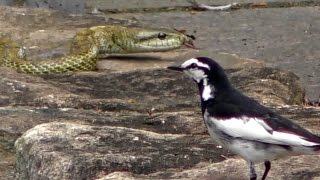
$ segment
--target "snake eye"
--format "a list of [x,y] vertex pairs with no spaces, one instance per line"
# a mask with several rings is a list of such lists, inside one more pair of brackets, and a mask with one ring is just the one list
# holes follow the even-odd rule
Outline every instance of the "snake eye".
[[160,40],[164,40],[165,39],[167,35],[164,33],[160,32],[158,35],[158,37]]

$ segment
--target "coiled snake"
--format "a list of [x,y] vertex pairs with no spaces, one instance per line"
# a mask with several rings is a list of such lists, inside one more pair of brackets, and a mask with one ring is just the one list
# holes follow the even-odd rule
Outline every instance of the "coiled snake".
[[108,25],[109,26],[95,26],[77,33],[72,42],[70,50],[70,55],[53,61],[32,62],[27,60],[23,49],[14,42],[5,38],[0,39],[0,67],[8,67],[16,69],[19,72],[28,73],[37,75],[79,71],[86,71],[95,70],[98,57],[99,54],[111,54],[115,53],[120,54],[132,53],[155,52],[168,51],[179,48],[184,44],[188,46],[192,45],[192,42],[190,38],[184,34],[177,31],[171,31],[163,29],[153,29],[133,27],[129,27]]

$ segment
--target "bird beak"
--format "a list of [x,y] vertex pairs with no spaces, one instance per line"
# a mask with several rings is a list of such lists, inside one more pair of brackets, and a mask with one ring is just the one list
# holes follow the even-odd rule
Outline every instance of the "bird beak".
[[175,71],[180,71],[181,72],[185,69],[180,66],[170,66],[168,67],[167,68],[167,69],[174,70]]

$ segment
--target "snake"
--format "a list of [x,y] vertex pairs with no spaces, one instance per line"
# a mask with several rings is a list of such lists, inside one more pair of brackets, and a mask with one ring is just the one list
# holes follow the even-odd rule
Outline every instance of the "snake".
[[116,25],[106,25],[104,26],[94,26],[81,31],[76,34],[71,42],[70,52],[67,56],[52,60],[43,60],[39,62],[34,62],[27,59],[24,47],[18,45],[18,44],[7,38],[0,38],[0,67],[7,67],[15,69],[19,72],[33,74],[33,75],[52,74],[81,71],[89,71],[96,70],[96,66],[99,55],[118,54],[144,53],[149,52],[162,52],[169,51],[180,48],[184,45],[188,47],[193,47],[192,38],[180,31],[157,28],[131,27]]

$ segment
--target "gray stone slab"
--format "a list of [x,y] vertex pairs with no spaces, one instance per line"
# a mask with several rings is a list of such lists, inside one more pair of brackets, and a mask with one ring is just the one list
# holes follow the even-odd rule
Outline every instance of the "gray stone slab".
[[72,14],[83,14],[85,9],[85,0],[0,0],[0,5],[15,6],[22,6],[36,8],[45,8],[57,10],[66,12]]
[[84,14],[85,0],[26,0],[25,3],[26,6],[31,7],[49,8],[57,10],[65,11],[69,13],[78,14]]
[[[129,0],[131,1],[123,0],[87,0],[86,3],[88,7],[96,7],[100,9],[118,9],[139,8],[156,8],[165,7],[184,6],[190,6],[190,3],[186,0],[160,0],[162,1],[156,0]],[[195,0],[199,3],[201,3],[211,5],[225,5],[231,3],[237,3],[241,4],[246,3],[261,3],[280,2],[286,3],[291,2],[305,2],[307,1],[299,0],[266,0],[262,1],[252,0]]]
[[270,66],[289,70],[297,74],[302,79],[303,83],[307,90],[307,94],[310,99],[315,99],[319,97],[320,87],[320,63],[319,59],[320,55],[320,17],[318,7],[298,7],[296,8],[276,8],[256,9],[248,10],[244,9],[228,12],[216,12],[208,11],[192,13],[190,12],[176,12],[131,14],[134,18],[139,19],[144,26],[162,27],[184,29],[188,32],[196,36],[196,44],[200,49],[198,55],[215,57],[216,52],[221,52],[234,53],[244,57],[261,60],[265,62]]
[[12,5],[14,1],[15,0],[0,0],[0,5]]

